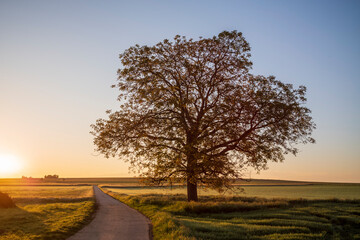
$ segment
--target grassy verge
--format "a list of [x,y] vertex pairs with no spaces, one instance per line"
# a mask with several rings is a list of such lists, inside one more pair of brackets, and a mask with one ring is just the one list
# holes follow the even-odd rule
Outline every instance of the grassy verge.
[[[88,187],[86,195],[65,194],[65,199],[61,199],[55,188],[48,188],[48,196],[42,188],[40,197],[33,197],[37,194],[33,194],[31,198],[25,194],[21,195],[19,191],[15,191],[16,208],[0,209],[0,240],[35,239],[48,239],[50,240],[65,239],[79,230],[90,221],[95,210],[95,203],[94,198],[89,196],[88,189],[92,192],[92,188]],[[68,190],[73,193],[80,193],[72,189]],[[64,189],[60,189],[60,192],[67,191]],[[9,195],[11,196],[11,189],[9,189]],[[82,188],[78,191],[83,192]]]
[[205,239],[209,240],[254,239],[352,239],[360,239],[360,200],[344,200],[332,199],[328,200],[282,199],[274,199],[235,197],[213,197],[207,196],[201,197],[198,203],[187,203],[184,195],[137,195],[129,196],[104,189],[106,193],[140,211],[150,218],[153,224],[154,239]]

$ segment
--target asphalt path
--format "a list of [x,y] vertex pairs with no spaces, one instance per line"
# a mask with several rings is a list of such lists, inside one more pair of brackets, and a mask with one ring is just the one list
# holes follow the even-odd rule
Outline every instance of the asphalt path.
[[70,240],[150,240],[150,228],[151,224],[148,218],[125,204],[118,201],[103,192],[96,186],[94,186],[94,192],[98,206],[94,219],[86,226],[74,235],[67,239]]

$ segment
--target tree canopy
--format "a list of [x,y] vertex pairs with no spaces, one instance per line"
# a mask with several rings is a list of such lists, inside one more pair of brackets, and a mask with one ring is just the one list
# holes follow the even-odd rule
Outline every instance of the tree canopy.
[[122,68],[118,70],[118,80],[115,86],[120,92],[118,99],[122,105],[116,112],[108,111],[108,119],[99,119],[92,125],[95,145],[98,151],[107,157],[115,156],[130,162],[134,168],[138,168],[151,183],[159,184],[179,181],[187,184],[188,200],[197,200],[197,188],[199,184],[209,187],[219,189],[230,186],[232,180],[241,177],[241,171],[250,166],[258,170],[265,169],[269,161],[283,161],[285,153],[297,154],[297,143],[313,143],[314,139],[310,136],[315,126],[310,115],[310,110],[304,106],[306,102],[306,88],[302,86],[295,88],[290,84],[283,83],[272,76],[256,76],[249,73],[251,66],[249,45],[240,32],[234,31],[225,31],[211,38],[201,38],[197,41],[176,35],[174,41],[164,40],[153,46],[142,46],[136,45],[124,51],[120,56]]

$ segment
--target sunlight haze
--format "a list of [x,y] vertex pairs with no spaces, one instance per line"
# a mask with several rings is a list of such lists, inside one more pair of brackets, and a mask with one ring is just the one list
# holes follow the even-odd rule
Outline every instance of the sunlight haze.
[[22,167],[21,164],[19,160],[16,156],[10,155],[0,155],[0,173],[2,177],[11,176],[14,174],[18,174]]

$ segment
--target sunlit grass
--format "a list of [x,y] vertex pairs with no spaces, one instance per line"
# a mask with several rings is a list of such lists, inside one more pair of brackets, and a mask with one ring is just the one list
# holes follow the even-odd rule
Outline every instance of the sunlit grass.
[[[131,195],[121,194],[120,189],[116,189],[117,193],[109,192],[112,196],[142,212],[150,218],[154,227],[154,239],[190,239],[211,240],[250,239],[254,240],[261,239],[297,239],[301,240],[314,239],[359,239],[360,233],[360,200],[347,200],[331,199],[317,200],[295,199],[269,199],[252,197],[226,196],[200,196],[200,202],[186,202],[186,195]],[[104,191],[112,190],[105,187]]]
[[38,201],[47,202],[66,201],[81,200],[85,200],[91,198],[93,194],[92,186],[0,186],[0,191],[8,194],[14,201],[18,203],[25,202],[40,202]]
[[0,240],[9,239],[64,239],[71,235],[82,227],[85,222],[89,219],[94,207],[94,201],[82,201],[84,202],[68,203],[33,204],[25,205],[21,205],[17,208],[7,209],[0,210]]
[[8,209],[0,209],[0,240],[33,239],[65,239],[80,229],[90,220],[95,208],[95,202],[93,196],[93,191],[91,186],[51,187],[39,187],[13,186],[9,187],[5,186],[0,186],[1,191],[9,193],[15,200],[17,207]]
[[[199,195],[202,196],[213,195],[217,196],[221,195],[232,196],[232,195],[250,197],[277,198],[292,198],[321,199],[337,198],[342,199],[360,199],[360,184],[323,184],[321,185],[291,186],[246,186],[242,187],[244,191],[238,191],[236,192],[228,191],[224,194],[219,194],[216,190],[199,189]],[[167,188],[151,187],[124,187],[120,188],[107,188],[114,192],[130,195],[149,194],[162,194],[166,195],[171,194],[186,194],[186,188],[184,187]]]

